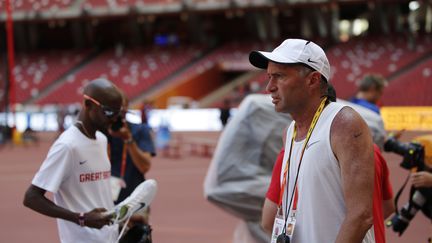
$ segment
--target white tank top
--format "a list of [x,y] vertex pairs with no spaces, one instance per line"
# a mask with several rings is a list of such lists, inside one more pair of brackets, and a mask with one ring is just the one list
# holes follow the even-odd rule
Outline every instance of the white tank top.
[[[333,120],[336,115],[345,105],[336,102],[332,102],[325,107],[314,129],[304,153],[298,177],[297,188],[298,186],[298,200],[296,216],[297,220],[292,242],[297,243],[330,243],[335,242],[340,227],[344,219],[346,210],[341,182],[341,174],[339,164],[332,150],[330,140],[330,128]],[[287,205],[290,202],[300,158],[301,151],[305,140],[293,143],[289,174],[288,197],[285,189],[282,206],[284,215]],[[283,177],[283,171],[288,159],[290,147],[294,126],[293,121],[287,131],[285,150],[281,174],[281,184]],[[370,231],[363,242],[374,242],[373,231]]]

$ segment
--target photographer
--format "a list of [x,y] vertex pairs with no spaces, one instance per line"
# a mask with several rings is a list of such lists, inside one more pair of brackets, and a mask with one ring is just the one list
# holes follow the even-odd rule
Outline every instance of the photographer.
[[[155,151],[149,128],[146,124],[134,124],[126,121],[126,116],[128,105],[128,99],[123,94],[123,100],[121,117],[113,125],[110,129],[108,138],[109,144],[110,159],[112,164],[112,184],[113,199],[116,204],[122,201],[131,194],[138,185],[145,180],[145,175],[149,170],[151,166],[151,158],[155,155]],[[148,225],[148,211],[134,215],[131,219],[133,226],[121,241],[122,243],[129,242],[133,243],[135,242],[146,243],[151,242],[151,238],[150,234],[151,230]],[[147,235],[149,236],[147,240],[142,239]]]
[[430,169],[425,163],[425,145],[415,142],[403,143],[397,140],[399,136],[390,136],[384,145],[385,151],[397,153],[404,158],[400,164],[401,167],[411,171],[417,171],[409,176],[397,194],[395,201],[396,207],[400,195],[407,184],[409,178],[412,183],[409,194],[409,200],[401,209],[397,209],[394,216],[386,223],[388,227],[392,227],[394,232],[398,232],[400,237],[404,233],[410,222],[414,217],[418,211],[422,211],[426,217],[432,219],[432,174],[430,173]]

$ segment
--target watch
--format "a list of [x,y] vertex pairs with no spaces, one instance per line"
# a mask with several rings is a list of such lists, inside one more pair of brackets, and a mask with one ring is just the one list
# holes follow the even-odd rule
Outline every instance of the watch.
[[79,217],[78,221],[80,226],[83,227],[85,226],[85,215],[82,211],[79,215]]

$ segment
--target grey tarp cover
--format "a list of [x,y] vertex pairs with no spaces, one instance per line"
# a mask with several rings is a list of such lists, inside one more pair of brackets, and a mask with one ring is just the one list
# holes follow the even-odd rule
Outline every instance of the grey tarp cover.
[[[204,194],[209,201],[235,216],[246,221],[250,233],[260,242],[268,242],[268,238],[259,226],[262,207],[270,181],[273,166],[278,153],[282,147],[282,137],[284,129],[290,124],[292,120],[289,115],[275,112],[270,96],[261,94],[253,94],[246,97],[240,105],[237,112],[226,126],[220,137],[204,183]],[[345,101],[338,101],[349,105],[362,115],[371,129],[376,143],[382,146],[385,136],[385,132],[382,121],[379,115],[367,109]]]

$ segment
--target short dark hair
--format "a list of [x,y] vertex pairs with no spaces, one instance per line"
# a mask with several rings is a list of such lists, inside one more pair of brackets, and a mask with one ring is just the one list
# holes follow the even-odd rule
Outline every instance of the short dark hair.
[[382,90],[383,90],[386,85],[387,85],[387,81],[383,76],[376,74],[368,74],[363,77],[363,78],[358,84],[358,89],[361,91],[367,91],[371,89]]
[[327,96],[328,98],[328,102],[336,102],[336,91],[332,84],[328,83],[324,77],[322,75],[320,82],[320,88],[322,96],[322,97]]
[[321,81],[324,81],[326,84],[328,81],[324,76],[323,74],[322,76],[322,73],[307,65],[302,63],[297,63],[298,65],[303,67],[303,70],[309,72],[307,73],[311,72],[316,71],[320,73],[321,77]]

